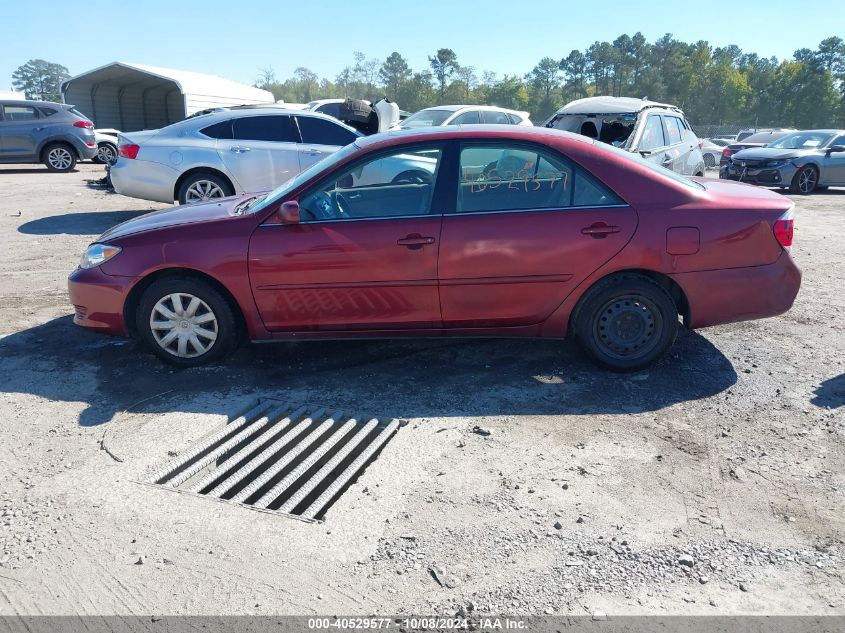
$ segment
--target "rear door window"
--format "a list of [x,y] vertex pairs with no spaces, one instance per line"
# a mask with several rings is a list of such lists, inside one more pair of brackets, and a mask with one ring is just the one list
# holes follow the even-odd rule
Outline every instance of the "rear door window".
[[495,111],[484,111],[484,122],[488,124],[512,124],[508,117],[507,113]]
[[329,103],[319,106],[316,111],[336,118],[340,118],[341,103]]
[[664,132],[662,123],[659,115],[650,115],[647,120],[640,140],[638,150],[645,151],[651,150],[665,146]]
[[295,131],[291,123],[291,118],[286,115],[267,115],[237,118],[232,120],[233,138],[237,140],[246,140],[280,142],[297,142]]
[[469,111],[461,114],[451,121],[449,125],[456,125],[479,124],[481,123],[481,119],[480,115],[478,111]]
[[674,145],[680,143],[683,137],[683,127],[681,122],[677,117],[669,116],[664,116],[665,133],[666,145]]
[[299,129],[303,143],[334,146],[345,146],[351,143],[357,138],[355,134],[340,125],[328,120],[316,117],[302,116],[297,116]]

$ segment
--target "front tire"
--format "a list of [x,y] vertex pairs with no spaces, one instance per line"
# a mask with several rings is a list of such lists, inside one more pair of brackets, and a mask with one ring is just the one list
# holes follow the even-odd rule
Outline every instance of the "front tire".
[[77,162],[77,156],[75,150],[67,144],[61,143],[55,143],[47,146],[42,152],[43,162],[49,171],[56,173],[64,173],[72,171],[75,167]]
[[220,176],[210,173],[200,172],[191,175],[182,182],[176,194],[180,204],[197,204],[234,195],[234,190],[230,183]]
[[813,165],[806,165],[800,169],[793,178],[790,188],[790,193],[805,195],[812,193],[816,189],[818,182],[818,171]]
[[203,365],[225,357],[233,352],[238,342],[237,321],[232,307],[225,297],[212,285],[202,280],[188,277],[167,277],[152,283],[145,291],[139,303],[136,314],[136,327],[142,341],[164,362],[181,367],[193,367]]
[[652,364],[665,354],[675,341],[678,328],[678,310],[674,300],[664,288],[648,277],[635,274],[623,274],[610,277],[599,282],[584,295],[573,316],[573,331],[579,346],[592,361],[604,368],[619,372],[638,371]]

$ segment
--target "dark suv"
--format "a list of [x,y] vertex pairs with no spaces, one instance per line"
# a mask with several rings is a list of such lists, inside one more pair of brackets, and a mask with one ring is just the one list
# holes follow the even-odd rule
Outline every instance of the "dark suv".
[[92,122],[70,105],[41,101],[0,100],[0,163],[44,163],[51,172],[68,172],[75,168],[77,160],[95,158],[97,151]]

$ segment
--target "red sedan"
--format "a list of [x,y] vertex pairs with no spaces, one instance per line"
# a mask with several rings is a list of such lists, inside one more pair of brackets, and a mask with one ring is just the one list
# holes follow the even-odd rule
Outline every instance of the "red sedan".
[[802,278],[790,255],[793,226],[792,201],[768,190],[726,181],[685,178],[588,138],[554,130],[513,126],[473,126],[393,133],[358,140],[269,194],[242,196],[147,214],[112,228],[89,247],[68,283],[77,325],[111,334],[137,337],[166,362],[193,367],[226,356],[245,338],[261,341],[350,337],[451,336],[575,338],[592,360],[612,370],[638,370],[657,360],[673,344],[680,320],[690,329],[781,314],[792,306]]

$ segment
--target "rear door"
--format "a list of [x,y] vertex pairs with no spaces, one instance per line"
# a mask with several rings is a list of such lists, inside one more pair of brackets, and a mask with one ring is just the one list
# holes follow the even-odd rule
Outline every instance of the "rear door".
[[299,151],[301,170],[306,169],[326,156],[351,143],[357,138],[356,134],[337,122],[319,117],[303,115],[294,116],[301,140]]
[[23,105],[2,105],[3,115],[0,121],[0,155],[4,161],[12,161],[16,160],[27,161],[36,159],[38,133],[44,126],[41,116],[35,107]]
[[602,183],[547,147],[514,142],[468,142],[461,144],[457,177],[452,181],[458,192],[454,211],[444,216],[438,264],[443,321],[446,328],[474,328],[524,326],[542,323],[581,281],[614,256],[630,239],[637,225],[637,213]]
[[226,168],[238,182],[245,193],[271,190],[300,172],[298,145],[298,135],[289,115],[275,115],[241,116],[231,119],[231,138],[222,138],[218,134],[217,151]]
[[[249,268],[254,297],[264,324],[270,331],[344,331],[422,329],[439,328],[441,323],[437,281],[437,256],[442,218],[442,195],[435,185],[443,151],[442,146],[435,144],[397,150],[364,159],[335,173],[299,197],[302,223],[282,225],[271,218],[254,232],[250,242]],[[379,172],[377,168],[368,168],[373,162],[397,160],[416,155],[435,161],[431,182],[393,182],[390,178],[372,179],[365,185],[356,184],[356,175],[363,171]]]

